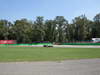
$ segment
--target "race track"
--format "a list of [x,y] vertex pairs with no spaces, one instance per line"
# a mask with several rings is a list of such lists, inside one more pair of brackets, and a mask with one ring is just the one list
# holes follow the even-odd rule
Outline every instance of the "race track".
[[73,60],[59,61],[51,62],[53,61],[48,62],[50,61],[46,62],[12,62],[0,63],[0,75],[100,75],[100,59],[83,59],[81,60]]
[[100,46],[98,45],[53,45],[53,47],[57,47],[66,48],[100,48]]

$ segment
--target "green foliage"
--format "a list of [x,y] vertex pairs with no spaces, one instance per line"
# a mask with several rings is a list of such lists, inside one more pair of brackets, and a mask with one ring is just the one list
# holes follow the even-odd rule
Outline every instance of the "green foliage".
[[92,38],[91,35],[92,30],[91,32],[92,28],[91,27],[92,21],[88,20],[83,14],[82,16],[76,17],[73,21],[73,23],[68,26],[68,36],[69,40],[78,41],[84,41],[82,40],[86,41],[84,40],[90,40]]
[[6,20],[0,20],[0,40],[17,40],[18,43],[32,43],[34,41],[45,41],[61,43],[66,42],[84,41],[91,40],[91,38],[100,38],[100,14],[98,14],[94,17],[94,21],[89,20],[85,15],[82,15],[74,18],[71,23],[67,23],[69,22],[62,16],[57,16],[52,20],[43,20],[45,19],[41,16],[38,16],[35,21],[30,21],[26,19],[17,20],[13,23],[10,22]]
[[94,18],[93,31],[92,30],[93,36],[93,37],[97,37],[96,38],[100,37],[100,13],[98,14],[94,17]]
[[63,42],[66,42],[66,33],[65,32],[67,28],[68,22],[63,16],[56,16],[56,18],[54,20],[56,25],[57,33],[57,37],[56,38],[57,42],[61,42],[59,43]]
[[3,39],[8,40],[9,38],[9,33],[10,35],[9,31],[12,24],[10,24],[12,23],[6,20],[0,20],[0,40],[5,40]]
[[56,25],[54,21],[52,20],[46,20],[45,23],[45,38],[44,39],[45,41],[56,42],[57,32]]

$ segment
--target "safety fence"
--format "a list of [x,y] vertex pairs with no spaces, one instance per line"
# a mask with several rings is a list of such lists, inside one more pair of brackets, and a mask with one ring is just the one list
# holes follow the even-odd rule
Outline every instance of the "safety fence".
[[62,43],[62,45],[100,45],[100,43]]
[[[42,46],[46,45],[49,46],[53,46],[53,44],[51,43],[34,43],[30,44],[0,44],[1,48],[2,46],[7,47],[5,46],[17,47],[24,46],[22,47],[27,46],[37,46],[41,45]],[[59,45],[81,45],[82,46],[87,45],[100,46],[100,43],[63,43]]]
[[30,44],[0,44],[0,46],[30,46],[37,45],[35,46],[40,45],[49,45],[47,46],[52,45],[54,44],[51,43],[34,43]]

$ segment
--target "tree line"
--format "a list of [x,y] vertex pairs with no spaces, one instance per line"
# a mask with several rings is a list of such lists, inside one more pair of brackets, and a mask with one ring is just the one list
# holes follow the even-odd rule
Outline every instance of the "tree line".
[[74,18],[71,23],[67,22],[69,21],[65,19],[64,16],[57,16],[52,20],[43,20],[45,19],[41,16],[38,16],[35,21],[31,21],[26,19],[17,20],[14,22],[13,23],[7,20],[2,20],[1,18],[0,23],[0,40],[15,40],[19,43],[31,43],[35,41],[45,41],[61,43],[68,42],[85,41],[90,41],[92,37],[93,38],[100,38],[100,13],[98,14],[95,15],[97,16],[94,16],[93,20],[86,19],[88,18],[84,15],[79,16]]

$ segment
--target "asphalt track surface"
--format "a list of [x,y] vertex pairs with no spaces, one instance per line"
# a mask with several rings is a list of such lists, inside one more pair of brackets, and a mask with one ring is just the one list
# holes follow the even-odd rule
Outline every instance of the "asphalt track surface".
[[94,45],[96,46],[92,45],[54,45],[54,47],[58,47],[65,48],[100,48],[99,44],[98,46],[96,45]]
[[100,59],[83,59],[79,60],[74,60],[58,61],[50,61],[44,62],[46,61],[40,62],[5,62],[7,63],[1,62],[0,65],[0,75],[100,75]]
[[[100,48],[100,45],[53,45],[53,47],[64,48]],[[29,46],[32,47],[43,47],[43,45],[31,45],[33,46]],[[28,46],[27,46],[25,47],[30,47]]]

